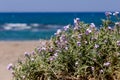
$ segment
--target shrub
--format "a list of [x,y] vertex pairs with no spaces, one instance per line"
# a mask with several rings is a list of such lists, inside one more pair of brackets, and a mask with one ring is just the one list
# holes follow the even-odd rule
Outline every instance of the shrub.
[[[98,29],[95,25],[94,23],[88,24],[83,23],[85,22],[80,22],[79,18],[74,19],[75,26],[69,25],[65,26],[63,29],[59,29],[51,39],[47,42],[45,46],[38,48],[36,48],[34,52],[31,54],[26,52],[25,55],[25,59],[26,60],[22,61],[19,60],[17,64],[13,65],[9,64],[8,69],[12,71],[13,76],[13,80],[88,80],[92,79],[97,80],[120,80],[120,22],[116,22],[110,21],[111,13],[109,12],[106,13],[107,19],[103,21],[102,27]],[[119,20],[118,16],[118,12],[113,13],[117,18]]]

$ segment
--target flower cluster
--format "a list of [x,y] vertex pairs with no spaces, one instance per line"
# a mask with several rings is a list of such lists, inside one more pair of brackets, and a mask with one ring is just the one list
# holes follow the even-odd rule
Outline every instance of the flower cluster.
[[[32,53],[25,52],[25,61],[19,61],[18,64],[17,64],[13,66],[13,64],[9,64],[7,68],[8,70],[12,70],[14,73],[13,78],[14,76],[14,80],[62,80],[90,80],[91,77],[95,80],[108,80],[106,79],[115,80],[120,80],[120,75],[119,77],[120,69],[120,54],[119,56],[120,50],[120,37],[119,33],[120,31],[119,29],[120,25],[114,23],[111,28],[111,26],[110,22],[107,18],[104,22],[99,30],[94,23],[88,24],[81,22],[79,18],[75,18],[74,21],[74,25],[68,25],[63,27],[63,29],[58,29],[54,36],[44,46],[36,48]],[[106,12],[105,15],[109,18],[112,14],[112,13],[110,12]],[[116,12],[112,15],[114,15],[118,17],[119,12]]]

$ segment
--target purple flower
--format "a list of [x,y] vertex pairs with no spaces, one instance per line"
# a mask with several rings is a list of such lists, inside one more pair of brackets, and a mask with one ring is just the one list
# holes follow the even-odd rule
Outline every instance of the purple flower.
[[109,41],[105,40],[103,41],[106,43]]
[[67,44],[68,42],[69,41],[65,40],[64,43]]
[[80,29],[76,26],[75,25],[74,30],[77,30]]
[[77,42],[77,45],[80,46],[81,46],[81,42]]
[[96,69],[93,67],[91,67],[92,71],[94,71]]
[[108,28],[109,30],[113,30],[112,29],[109,25]]
[[50,46],[49,51],[49,52],[53,52],[54,51],[52,46],[51,48]]
[[105,12],[105,15],[108,17],[113,14],[110,12]]
[[54,56],[51,56],[49,60],[52,61],[55,59]]
[[58,55],[57,51],[56,53],[48,59],[51,61],[55,60],[58,56]]
[[66,36],[65,35],[61,35],[60,38],[60,42],[65,42],[66,40]]
[[80,39],[82,35],[83,34],[79,34],[78,37]]
[[23,54],[27,57],[31,56],[30,55],[30,53],[26,52]]
[[60,30],[59,28],[55,34],[56,35],[58,35],[62,32],[61,29]]
[[117,41],[117,45],[120,46],[120,41]]
[[90,34],[92,31],[89,29],[86,30],[86,35]]
[[7,70],[11,70],[13,68],[13,64],[12,63],[8,64],[7,69]]
[[95,28],[95,24],[93,23],[91,23],[90,27],[93,28]]
[[55,42],[57,46],[60,46],[61,44],[61,42],[59,41],[57,41]]
[[68,26],[64,26],[64,30],[67,31],[69,29],[70,25],[66,25]]
[[15,75],[15,71],[12,70],[11,73],[13,75]]
[[58,44],[59,42],[60,41],[56,40],[55,43]]
[[103,70],[101,68],[100,73],[103,73]]
[[116,22],[115,24],[116,26],[120,26],[120,22]]
[[77,25],[79,24],[80,20],[81,19],[77,18],[75,19],[74,20],[74,24]]
[[96,44],[95,44],[94,48],[96,48],[96,49],[100,46]]
[[40,54],[41,50],[42,52],[41,48],[37,48],[37,50]]
[[41,50],[45,51],[47,49],[44,47],[42,47]]
[[110,65],[110,62],[107,62],[103,64],[103,66],[107,66],[106,67]]
[[30,53],[33,55],[35,55],[35,52],[33,51]]
[[58,55],[58,53],[56,53],[55,52],[54,57],[57,57]]
[[113,13],[114,16],[118,16],[119,12],[117,11]]
[[65,47],[65,50],[68,50],[68,47]]

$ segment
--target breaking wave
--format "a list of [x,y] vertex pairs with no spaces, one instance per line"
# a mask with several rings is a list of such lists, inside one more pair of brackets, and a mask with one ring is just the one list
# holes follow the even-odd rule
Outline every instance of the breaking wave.
[[2,25],[0,25],[0,30],[43,30],[54,29],[58,29],[63,27],[63,25],[53,25],[49,24],[47,25],[35,23],[28,24],[24,23],[6,23]]

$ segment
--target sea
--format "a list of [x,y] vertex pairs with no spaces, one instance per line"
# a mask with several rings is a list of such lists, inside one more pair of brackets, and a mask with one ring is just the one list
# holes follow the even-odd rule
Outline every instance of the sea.
[[2,12],[1,14],[0,12],[0,41],[8,41],[25,40],[38,40],[43,39],[47,40],[51,38],[57,30],[57,29],[61,29],[65,26],[69,24],[74,25],[73,20],[73,19],[78,18],[80,18],[80,21],[82,21],[86,23],[95,23],[95,25],[99,27],[100,26],[102,22],[101,20],[106,18],[104,12],[22,12],[18,13],[6,12],[7,13]]

